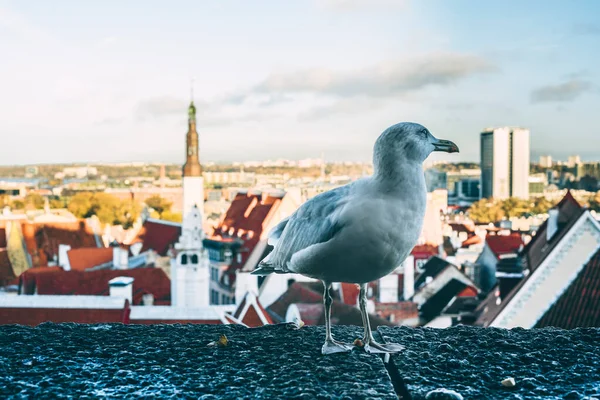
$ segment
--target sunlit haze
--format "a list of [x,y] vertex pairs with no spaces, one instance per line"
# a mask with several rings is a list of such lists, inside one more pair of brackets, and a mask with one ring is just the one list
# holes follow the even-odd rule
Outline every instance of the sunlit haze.
[[399,121],[416,121],[428,127],[435,136],[455,141],[461,149],[460,155],[444,155],[451,161],[479,160],[479,132],[489,126],[522,126],[531,130],[531,158],[550,153],[557,160],[578,153],[584,160],[597,158],[599,94],[600,2],[594,1],[386,1],[337,0],[257,1],[0,1],[0,164],[142,161],[182,162],[192,77],[198,114],[201,161],[216,161],[317,158],[324,152],[326,160],[370,160],[373,142],[383,129]]

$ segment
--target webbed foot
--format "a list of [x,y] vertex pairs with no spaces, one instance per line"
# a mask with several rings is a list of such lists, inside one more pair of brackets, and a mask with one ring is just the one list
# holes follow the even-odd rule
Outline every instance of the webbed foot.
[[404,348],[404,346],[397,344],[393,343],[385,344],[381,344],[375,341],[371,340],[365,343],[364,348],[366,352],[371,354],[378,353],[396,353],[402,351]]
[[333,340],[327,340],[324,344],[322,348],[322,354],[326,355],[327,354],[332,354],[344,352],[350,352],[353,348],[355,346],[341,342],[340,342]]

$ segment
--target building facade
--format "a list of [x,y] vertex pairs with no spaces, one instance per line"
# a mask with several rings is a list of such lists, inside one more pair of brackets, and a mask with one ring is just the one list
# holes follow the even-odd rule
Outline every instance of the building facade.
[[511,197],[516,197],[525,199],[529,197],[529,188],[530,148],[530,132],[526,129],[505,127],[485,130],[481,135],[481,198],[488,198],[505,199]]

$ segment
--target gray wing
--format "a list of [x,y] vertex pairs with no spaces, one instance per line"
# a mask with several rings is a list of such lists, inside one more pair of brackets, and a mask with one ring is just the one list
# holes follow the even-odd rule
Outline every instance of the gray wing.
[[269,232],[268,237],[268,245],[275,246],[278,242],[290,218],[289,216],[281,221]]
[[[272,232],[275,244],[273,251],[262,261],[260,265],[284,272],[288,271],[287,264],[295,253],[315,244],[327,242],[341,229],[341,223],[337,217],[341,208],[348,199],[348,195],[350,191],[350,184],[320,194],[305,203],[293,214],[274,228]],[[278,240],[274,238],[279,234]]]

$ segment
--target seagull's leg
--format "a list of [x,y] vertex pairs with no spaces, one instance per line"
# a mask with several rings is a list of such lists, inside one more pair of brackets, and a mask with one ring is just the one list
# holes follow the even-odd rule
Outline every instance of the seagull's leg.
[[365,351],[369,353],[393,353],[398,352],[404,349],[404,347],[398,344],[380,344],[374,340],[366,307],[367,303],[367,284],[365,283],[360,285],[359,303],[364,329],[364,335],[363,342]]
[[347,352],[352,350],[353,346],[340,342],[333,340],[331,329],[331,307],[333,300],[330,292],[331,288],[331,283],[323,281],[324,289],[324,295],[323,293],[324,301],[325,315],[326,335],[326,339],[324,344],[322,348],[322,354],[330,354],[342,352]]

